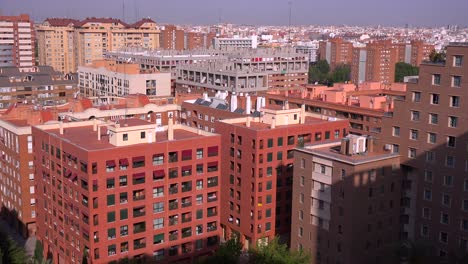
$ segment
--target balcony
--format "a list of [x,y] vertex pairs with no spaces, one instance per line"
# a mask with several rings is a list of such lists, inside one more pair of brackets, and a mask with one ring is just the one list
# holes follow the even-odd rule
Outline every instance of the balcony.
[[217,211],[215,207],[211,208],[208,208],[207,213],[208,217],[216,216],[217,215]]
[[169,189],[169,194],[177,194],[178,192],[178,186],[176,185],[171,185],[171,187]]
[[217,193],[209,193],[207,198],[208,202],[213,202],[218,200],[216,194]]
[[134,243],[134,248],[135,250],[139,249],[144,248],[146,247],[146,243],[144,242],[136,242],[138,243]]
[[190,207],[192,204],[190,200],[182,200],[182,208]]
[[183,229],[182,230],[182,238],[184,238],[192,236],[192,232],[191,228],[185,228]]
[[209,187],[213,187],[218,186],[218,182],[217,178],[208,178],[207,186]]
[[190,184],[182,184],[182,192],[187,192],[192,191],[192,185]]
[[142,208],[138,208],[133,210],[133,217],[138,217],[145,216],[145,209],[143,206]]
[[216,222],[211,222],[213,223],[208,223],[207,227],[207,231],[209,232],[217,230],[217,227]]
[[137,191],[139,192],[134,192],[133,195],[133,201],[137,201],[144,200],[145,198],[145,196],[144,191]]
[[169,202],[169,209],[172,210],[178,209],[178,202],[176,201],[172,201],[174,202]]
[[192,221],[192,217],[188,214],[187,215],[183,215],[182,218],[182,223],[186,223]]
[[146,231],[146,227],[145,222],[143,222],[141,223],[135,224],[134,227],[133,232],[134,234],[144,232]]
[[169,241],[173,241],[178,239],[178,235],[177,231],[173,232],[170,232],[169,235]]
[[172,216],[174,217],[169,217],[169,226],[176,225],[178,224],[178,217],[176,216]]

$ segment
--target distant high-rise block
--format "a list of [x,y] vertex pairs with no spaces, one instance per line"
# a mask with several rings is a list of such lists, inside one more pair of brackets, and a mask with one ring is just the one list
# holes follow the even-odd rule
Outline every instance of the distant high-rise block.
[[329,64],[331,70],[334,70],[337,66],[342,64],[346,64],[350,65],[352,60],[352,54],[353,44],[340,38],[333,38],[326,42],[319,42],[319,56],[320,60],[326,60]]
[[133,48],[154,49],[159,47],[159,30],[154,21],[148,18],[142,19],[133,24],[128,24],[118,19],[104,18],[88,18],[82,21],[70,19],[50,18],[37,27],[39,54],[39,63],[42,65],[49,65],[58,71],[67,73],[77,71],[78,66],[87,65],[91,64],[93,60],[97,60],[102,59],[105,52],[111,51],[115,51],[127,48]]
[[17,16],[0,16],[0,67],[11,66],[15,66],[19,68],[23,71],[30,71],[35,64],[35,36],[33,24],[28,15],[24,14]]

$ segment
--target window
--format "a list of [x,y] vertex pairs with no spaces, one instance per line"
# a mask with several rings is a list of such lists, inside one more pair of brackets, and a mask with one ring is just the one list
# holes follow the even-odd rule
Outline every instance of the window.
[[113,210],[112,212],[108,212],[107,215],[107,221],[108,223],[113,222],[115,222],[115,213]]
[[419,139],[418,138],[418,130],[412,129],[410,131],[410,139],[415,140]]
[[448,234],[445,232],[440,232],[439,239],[439,241],[442,243],[446,243],[444,244],[448,243]]
[[153,206],[153,213],[157,213],[165,211],[164,210],[164,202],[156,202],[158,203],[154,203]]
[[416,149],[414,148],[408,148],[408,157],[411,158],[416,158]]
[[304,176],[300,176],[300,186],[304,186],[304,182],[305,180]]
[[438,114],[432,113],[430,113],[429,116],[429,123],[432,124],[438,124]]
[[302,193],[300,193],[300,200],[299,198],[301,204],[302,203],[304,202],[304,194]]
[[273,153],[267,153],[267,162],[272,162],[273,158]]
[[146,138],[146,132],[142,131],[144,132],[140,132],[140,138],[142,139]]
[[279,137],[277,140],[277,145],[278,147],[283,146],[283,137]]
[[398,154],[399,152],[399,145],[397,144],[393,144],[392,147],[392,153]]
[[463,62],[463,56],[461,55],[457,55],[453,56],[453,66],[456,67],[461,67]]
[[164,227],[164,218],[157,218],[153,220],[153,229],[160,229]]
[[440,85],[441,77],[441,75],[439,74],[433,74],[432,77],[432,84],[435,85]]
[[428,229],[428,227],[426,226],[421,226],[421,236],[423,237],[427,237],[429,232]]
[[121,209],[120,212],[120,220],[123,220],[128,219],[128,209]]
[[124,141],[128,141],[128,134],[126,133],[125,132],[122,136],[122,140]]
[[299,237],[302,237],[303,235],[303,228],[301,227],[299,227],[298,232]]
[[448,126],[454,128],[458,127],[457,126],[458,117],[453,116],[449,116],[448,121]]
[[277,154],[277,160],[282,160],[282,156],[283,152],[282,151],[278,151]]
[[424,190],[424,195],[423,199],[429,201],[433,200],[432,199],[432,191],[427,189]]
[[460,97],[458,96],[450,96],[450,107],[459,107],[460,105]]
[[426,207],[425,207],[424,206],[422,214],[422,218],[427,219],[431,219],[431,209]]
[[431,94],[430,96],[431,100],[430,98],[430,103],[434,105],[438,105],[439,103],[440,95],[438,94]]
[[451,205],[451,196],[447,194],[442,194],[442,204],[445,206],[450,207]]
[[273,146],[273,138],[272,140],[271,138],[267,140],[267,148],[272,148]]
[[420,112],[418,111],[411,111],[411,120],[414,121],[419,121],[420,117]]
[[443,213],[442,211],[441,216],[440,222],[443,224],[448,225],[449,223],[449,215],[445,213]]
[[412,98],[413,102],[420,102],[421,98],[421,92],[412,92]]
[[153,155],[153,165],[162,165],[164,162],[164,154],[157,154]]
[[121,236],[125,236],[128,235],[128,225],[123,225],[125,226],[121,226],[120,229],[120,234]]
[[393,134],[392,132],[393,136],[400,136],[400,127],[396,126],[394,126],[393,129]]
[[456,145],[456,138],[453,136],[447,136],[447,146],[449,147],[453,147],[453,149]]
[[197,149],[196,152],[196,159],[202,159],[203,157],[203,149]]
[[114,178],[108,178],[106,181],[106,188],[109,189],[113,189],[115,186],[115,182]]
[[449,175],[448,176],[444,176],[444,185],[450,187],[454,186],[453,185],[453,176]]
[[108,206],[112,206],[115,205],[115,195],[113,194],[109,195],[107,195],[107,204]]
[[448,155],[447,157],[446,155],[446,166],[452,168],[455,166],[455,158],[452,156]]
[[428,137],[427,139],[428,143],[435,144],[437,139],[437,135],[434,133],[428,133]]
[[464,211],[468,211],[468,200],[463,200],[462,205],[463,212]]
[[452,87],[460,87],[461,85],[461,76],[452,76]]
[[435,160],[435,152],[431,151],[426,151],[425,153],[426,157],[426,161],[429,162],[431,162]]
[[153,188],[153,198],[163,197],[164,195],[164,187],[160,186],[162,187],[157,187]]
[[426,170],[424,172],[424,180],[427,182],[432,182],[433,180],[433,175],[432,171]]

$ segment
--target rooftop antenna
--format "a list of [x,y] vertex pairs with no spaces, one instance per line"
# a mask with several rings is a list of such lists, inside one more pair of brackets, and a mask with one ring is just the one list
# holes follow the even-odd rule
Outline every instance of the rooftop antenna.
[[122,21],[126,22],[125,21],[125,0],[122,0]]
[[218,24],[221,25],[222,21],[222,8],[218,8]]
[[292,1],[288,1],[289,11],[289,16],[288,33],[289,36],[287,37],[289,38],[288,43],[291,44],[291,24],[292,8]]

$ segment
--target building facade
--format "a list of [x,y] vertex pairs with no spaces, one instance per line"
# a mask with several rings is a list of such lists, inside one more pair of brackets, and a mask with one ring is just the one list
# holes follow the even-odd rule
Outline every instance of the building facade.
[[222,137],[222,159],[223,167],[221,192],[223,192],[221,206],[226,209],[221,211],[222,236],[226,239],[233,237],[238,238],[244,245],[246,249],[267,243],[277,235],[281,237],[282,241],[288,243],[290,238],[293,170],[293,150],[297,145],[340,137],[346,132],[348,125],[347,121],[340,121],[330,122],[305,115],[303,109],[263,109],[265,115],[255,118],[250,116],[246,117],[222,120],[217,123],[216,130]]
[[384,119],[384,148],[392,152],[401,154],[402,172],[405,178],[403,193],[403,202],[404,208],[402,237],[415,241],[428,241],[434,246],[437,255],[444,259],[458,252],[466,252],[468,245],[468,189],[466,149],[467,135],[466,116],[467,106],[464,100],[468,95],[466,89],[468,85],[467,80],[464,76],[468,69],[466,61],[468,54],[468,45],[464,43],[451,43],[447,48],[446,62],[442,63],[421,63],[418,79],[408,84],[406,100],[396,101],[393,116]]
[[219,174],[221,170],[219,150],[220,136],[190,128],[172,124],[171,119],[163,131],[155,133],[156,124],[137,119],[130,119],[115,123],[92,121],[62,123],[33,127],[35,141],[36,173],[39,177],[37,185],[39,205],[43,209],[37,218],[38,231],[37,236],[44,246],[44,255],[49,254],[55,263],[68,263],[81,262],[84,253],[90,263],[106,263],[124,258],[145,258],[149,261],[159,260],[164,262],[191,261],[198,256],[211,253],[217,246],[220,237],[219,220]]
[[72,72],[77,72],[78,66],[91,65],[92,61],[102,59],[105,52],[118,50],[130,47],[136,47],[148,49],[154,49],[159,47],[159,30],[154,21],[148,18],[142,19],[133,24],[128,24],[118,19],[104,18],[89,18],[80,21],[76,20],[59,18],[52,18],[46,20],[37,27],[39,54],[39,61],[41,65],[48,65],[54,67],[54,69],[65,73]]
[[80,66],[78,74],[80,91],[84,96],[93,97],[99,97],[107,101],[112,101],[119,97],[131,94],[142,94],[150,96],[171,96],[171,77],[170,73],[164,73],[153,70],[140,70],[139,65],[127,63],[118,64],[114,61],[106,60],[95,60],[91,66]]
[[334,38],[324,42],[319,42],[319,56],[320,60],[326,60],[329,64],[332,71],[339,65],[344,64],[351,65],[352,60],[353,48],[353,44],[347,41],[340,38]]
[[34,50],[35,44],[35,33],[33,24],[28,15],[24,14],[17,16],[0,16],[0,33],[1,37],[0,42],[0,67],[11,66],[15,66],[19,68],[23,71],[29,71],[35,64],[35,54]]
[[46,66],[33,66],[29,72],[24,72],[21,68],[11,67],[6,67],[0,68],[0,109],[5,109],[18,103],[33,104],[40,106],[50,106],[64,104],[69,99],[76,97],[78,89],[77,86],[77,77],[73,74],[64,74],[54,71],[52,67]]
[[401,181],[399,174],[399,159],[398,154],[394,154],[374,151],[373,139],[368,137],[349,135],[348,137],[328,143],[319,143],[295,149],[294,156],[294,167],[292,215],[291,248],[304,250],[311,253],[314,263],[394,263],[390,256],[394,255],[395,245],[399,244]]

